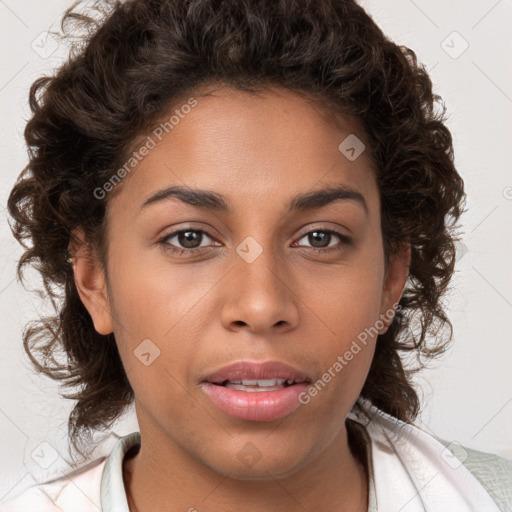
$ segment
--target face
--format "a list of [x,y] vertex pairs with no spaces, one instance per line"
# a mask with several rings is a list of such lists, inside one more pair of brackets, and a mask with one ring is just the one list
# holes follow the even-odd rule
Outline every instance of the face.
[[[289,91],[275,89],[258,96],[223,87],[206,96],[194,95],[198,103],[160,140],[134,168],[108,203],[108,261],[106,276],[100,268],[76,263],[75,277],[82,299],[101,334],[114,333],[125,369],[136,396],[136,407],[141,433],[187,455],[215,472],[243,479],[264,479],[268,474],[289,476],[317,458],[344,429],[344,421],[357,398],[370,367],[376,339],[375,326],[383,333],[382,320],[399,300],[408,272],[407,252],[401,253],[385,268],[381,230],[379,192],[368,151],[349,159],[338,147],[351,133],[366,141],[361,125],[351,117],[339,117],[336,127],[318,106]],[[276,383],[276,391],[237,390],[222,385],[222,393],[204,381],[227,365],[241,361],[252,363],[280,362],[293,368],[307,380],[300,395]],[[158,192],[177,186],[210,191],[216,198],[193,205],[194,200]],[[311,195],[327,187],[349,189],[351,193],[324,195],[311,200]],[[253,400],[253,415],[243,400]],[[227,395],[227,405],[220,404]]]

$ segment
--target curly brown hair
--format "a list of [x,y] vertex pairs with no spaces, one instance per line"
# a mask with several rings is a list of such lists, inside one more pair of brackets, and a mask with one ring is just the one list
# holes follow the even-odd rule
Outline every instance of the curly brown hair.
[[365,126],[380,192],[382,229],[386,262],[403,241],[411,244],[410,274],[399,307],[387,332],[378,337],[375,354],[361,396],[386,412],[408,423],[419,414],[419,399],[412,382],[412,374],[445,350],[454,333],[441,301],[455,268],[454,225],[464,211],[464,182],[454,166],[452,138],[445,124],[446,106],[433,91],[431,80],[411,49],[393,43],[354,0],[121,0],[106,2],[89,12],[79,11],[76,3],[63,14],[62,38],[70,37],[67,27],[87,29],[72,48],[68,60],[51,76],[42,77],[33,82],[30,92],[31,117],[24,132],[30,158],[7,200],[14,235],[26,250],[17,264],[17,277],[23,282],[23,268],[30,263],[41,273],[46,293],[51,298],[56,314],[30,323],[23,333],[24,348],[37,370],[76,391],[63,397],[77,400],[68,422],[69,438],[77,451],[83,455],[92,431],[107,430],[135,398],[119,355],[114,334],[99,335],[76,290],[68,249],[74,228],[83,227],[87,243],[97,248],[106,269],[105,211],[110,195],[100,200],[92,193],[119,168],[144,134],[179,98],[211,83],[230,85],[251,93],[276,85],[316,99],[333,111],[357,116]]

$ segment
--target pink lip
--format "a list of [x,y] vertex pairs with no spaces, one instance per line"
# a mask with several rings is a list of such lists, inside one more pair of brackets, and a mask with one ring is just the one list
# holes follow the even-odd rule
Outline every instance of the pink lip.
[[[223,412],[233,417],[253,421],[270,421],[288,415],[300,405],[299,397],[300,393],[305,391],[311,381],[304,373],[286,364],[276,361],[271,361],[263,363],[244,361],[237,361],[218,370],[205,377],[201,383],[201,388],[213,403]],[[266,391],[248,392],[225,387],[219,384],[227,380],[257,379],[273,379],[271,378],[290,379],[298,383],[273,391]]]
[[202,383],[202,389],[211,400],[220,410],[229,415],[241,419],[255,421],[271,421],[285,416],[293,411],[300,405],[299,394],[307,389],[308,383],[295,384],[279,390],[258,392],[248,392],[232,389],[208,382]]
[[257,379],[269,379],[276,378],[289,379],[298,382],[306,381],[311,382],[306,374],[284,363],[277,361],[258,362],[244,361],[237,361],[223,367],[216,371],[203,377],[202,381],[214,383],[220,383],[226,380]]

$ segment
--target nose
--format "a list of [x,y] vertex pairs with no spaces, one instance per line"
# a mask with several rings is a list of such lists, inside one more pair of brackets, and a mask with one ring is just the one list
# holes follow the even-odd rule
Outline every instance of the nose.
[[249,239],[246,244],[242,243],[233,255],[233,268],[223,280],[223,301],[221,313],[221,322],[225,328],[232,331],[244,329],[254,333],[265,335],[275,334],[276,330],[282,333],[295,328],[299,320],[299,296],[292,269],[288,267],[283,258],[279,259],[268,245],[265,247],[254,240]]

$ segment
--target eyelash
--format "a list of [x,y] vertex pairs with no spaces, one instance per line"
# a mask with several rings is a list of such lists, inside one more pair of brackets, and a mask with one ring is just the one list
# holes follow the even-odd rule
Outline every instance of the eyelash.
[[[212,247],[181,248],[177,248],[171,245],[167,240],[183,232],[191,232],[202,233],[213,239],[215,238],[205,230],[186,228],[178,230],[166,235],[158,240],[158,243],[162,245],[165,250],[177,255],[181,255],[185,253],[192,255],[202,252],[211,248]],[[320,229],[316,228],[301,235],[299,240],[314,232],[328,233],[336,236],[340,240],[341,244],[337,246],[322,248],[309,247],[307,249],[315,253],[329,253],[332,251],[338,251],[342,250],[347,246],[353,245],[352,239],[341,233],[334,230],[326,229]]]

